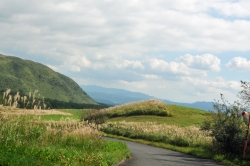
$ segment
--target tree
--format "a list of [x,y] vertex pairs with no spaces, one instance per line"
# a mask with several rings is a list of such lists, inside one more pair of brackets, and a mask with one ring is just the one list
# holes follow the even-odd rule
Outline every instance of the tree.
[[242,101],[245,106],[245,107],[249,108],[250,106],[250,82],[242,81],[241,82],[241,87],[244,89],[238,93],[238,96]]
[[235,155],[241,155],[243,151],[243,150],[245,135],[246,126],[243,121],[241,113],[247,109],[239,102],[235,102],[232,104],[228,103],[224,98],[223,94],[221,94],[221,101],[216,102],[214,105],[214,109],[217,111],[213,118],[211,128],[211,134],[214,138],[213,143],[214,149],[218,152],[229,153]]
[[225,100],[224,96],[225,95],[221,94],[221,100],[216,101],[214,104],[214,108],[216,111],[211,121],[205,121],[201,127],[202,130],[211,130],[211,135],[214,139],[213,140],[213,149],[220,153],[227,153],[235,155],[241,155],[243,151],[245,137],[247,128],[243,121],[242,112],[248,110],[250,103],[250,83],[245,82],[241,80],[241,85],[243,90],[238,93],[238,97],[243,101],[236,101],[232,104]]

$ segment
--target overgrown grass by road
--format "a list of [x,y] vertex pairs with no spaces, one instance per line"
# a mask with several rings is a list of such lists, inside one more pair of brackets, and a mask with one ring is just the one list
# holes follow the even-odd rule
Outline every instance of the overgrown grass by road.
[[110,122],[103,125],[101,129],[103,131],[106,133],[136,139],[142,139],[148,141],[156,142],[160,142],[174,145],[184,147],[189,147],[187,146],[193,147],[206,146],[210,145],[212,140],[210,136],[208,131],[202,131],[197,127],[195,126],[181,127],[174,125],[159,124],[151,122],[128,122],[122,121],[120,122]]
[[104,166],[113,165],[130,155],[126,145],[123,143],[109,141],[105,141],[100,137],[101,135],[98,131],[93,129],[85,124],[85,122],[79,122],[79,120],[75,120],[69,119],[57,121],[43,121],[40,116],[28,115],[4,115],[0,113],[0,165],[11,165],[15,166],[22,165],[92,165],[102,165]]

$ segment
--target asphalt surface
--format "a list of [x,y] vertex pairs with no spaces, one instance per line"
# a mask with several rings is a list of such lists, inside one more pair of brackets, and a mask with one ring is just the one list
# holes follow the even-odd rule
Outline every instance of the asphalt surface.
[[105,137],[104,139],[109,140],[113,140],[118,141],[125,142],[131,153],[132,157],[117,165],[118,166],[224,166],[226,165],[207,159],[205,159],[190,155],[170,150],[142,144],[123,140],[121,140],[110,138]]

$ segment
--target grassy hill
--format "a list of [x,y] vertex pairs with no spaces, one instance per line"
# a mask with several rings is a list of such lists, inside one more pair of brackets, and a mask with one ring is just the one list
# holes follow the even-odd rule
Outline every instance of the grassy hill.
[[[166,124],[182,126],[200,125],[207,119],[211,117],[212,113],[205,111],[193,108],[168,104],[165,103],[160,101],[154,100],[149,100],[147,101],[137,102],[108,108],[108,113],[110,117],[114,117],[115,118],[111,118],[108,120],[112,122],[116,121],[139,122],[155,122],[159,124]],[[165,112],[168,112],[165,117],[160,115]],[[150,113],[146,114],[145,112],[158,112],[154,114]],[[145,111],[140,114],[137,112],[141,112],[137,110],[143,110]],[[115,115],[120,115],[115,117],[114,114]]]
[[39,63],[34,62],[29,60],[24,60],[16,57],[10,56],[5,56],[0,54],[0,92],[2,92],[9,88],[14,92],[19,91],[21,95],[26,95],[30,92],[34,92],[34,90],[39,90],[39,93],[46,98],[59,101],[76,103],[89,104],[98,104],[82,90],[79,85],[70,78],[66,76],[54,71],[48,67]]

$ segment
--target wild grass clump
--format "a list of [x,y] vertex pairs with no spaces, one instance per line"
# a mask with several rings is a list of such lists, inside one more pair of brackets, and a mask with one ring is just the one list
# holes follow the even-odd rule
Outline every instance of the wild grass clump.
[[120,122],[109,122],[103,125],[101,129],[103,131],[106,133],[116,135],[127,137],[135,139],[141,139],[149,141],[157,142],[161,142],[173,145],[185,147],[189,146],[190,147],[206,146],[211,143],[212,139],[209,135],[210,133],[207,131],[201,131],[197,126],[180,127],[173,125],[159,124],[151,122],[130,122],[122,121]]
[[16,93],[12,93],[11,90],[12,89],[5,89],[7,90],[3,92],[3,95],[1,99],[0,97],[0,105],[3,106],[8,106],[13,109],[14,108],[23,108],[40,109],[46,109],[47,106],[44,101],[44,97],[42,97],[38,90],[35,90],[33,93],[29,92],[30,93],[26,96],[27,95],[21,96],[18,90]]
[[25,116],[5,115],[0,115],[0,165],[16,165],[14,166],[23,165],[112,165],[129,156],[129,153],[125,144],[117,142],[104,141],[100,136],[99,132],[86,125],[85,122],[80,122],[75,120],[67,119],[59,121],[50,121],[42,122],[38,116],[37,118]]
[[145,115],[149,115],[166,116],[172,116],[172,112],[168,105],[161,101],[155,100],[147,100],[149,101],[144,101],[132,103],[130,103],[118,106],[112,107],[105,109],[103,109],[107,114],[108,117],[111,118],[123,116]]

